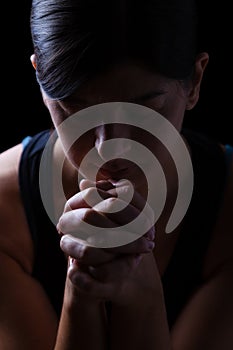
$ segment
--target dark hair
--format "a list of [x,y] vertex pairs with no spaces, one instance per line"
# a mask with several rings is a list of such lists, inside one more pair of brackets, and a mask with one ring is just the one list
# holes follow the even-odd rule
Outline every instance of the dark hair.
[[37,64],[36,74],[39,84],[49,97],[53,99],[63,99],[71,94],[84,82],[112,65],[125,59],[131,59],[141,62],[151,69],[171,78],[182,80],[190,75],[196,55],[196,42],[197,22],[196,9],[194,0],[75,0],[32,0],[31,16],[30,20],[32,40]]

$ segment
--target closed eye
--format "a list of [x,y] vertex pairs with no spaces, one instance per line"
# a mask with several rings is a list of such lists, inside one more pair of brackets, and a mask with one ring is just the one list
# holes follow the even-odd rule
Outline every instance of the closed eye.
[[149,101],[158,97],[160,97],[166,94],[166,91],[157,91],[153,92],[150,92],[141,96],[139,96],[131,100],[130,102],[135,103],[142,103],[148,101]]
[[[143,95],[128,99],[127,102],[138,104],[140,104],[142,105],[147,103],[151,101],[151,100],[158,99],[163,96],[168,92],[166,91],[153,91]],[[78,97],[71,96],[60,102],[70,108],[72,108],[83,109],[89,107],[94,104],[87,103],[87,101],[83,99],[78,98]]]

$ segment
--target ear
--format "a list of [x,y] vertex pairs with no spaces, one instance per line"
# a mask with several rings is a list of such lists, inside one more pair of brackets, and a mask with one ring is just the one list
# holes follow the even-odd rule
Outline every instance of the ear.
[[31,62],[34,69],[36,70],[37,65],[36,62],[36,58],[35,54],[32,54],[30,57]]
[[209,57],[208,53],[204,52],[197,55],[195,63],[193,76],[192,78],[191,89],[189,90],[187,102],[186,110],[190,110],[195,107],[195,106],[198,101],[200,92],[200,88],[204,72],[209,61]]
[[[30,60],[34,69],[36,70],[37,66],[35,53],[34,55],[33,53],[30,57]],[[48,98],[42,89],[40,89],[43,101],[46,107],[48,108]]]

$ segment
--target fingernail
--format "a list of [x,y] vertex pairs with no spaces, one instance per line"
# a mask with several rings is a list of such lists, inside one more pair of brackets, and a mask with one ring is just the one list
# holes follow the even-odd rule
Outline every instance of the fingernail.
[[73,238],[68,235],[66,234],[62,236],[61,239],[61,243],[66,244],[73,243],[74,241],[74,239],[71,239]]
[[148,248],[151,250],[153,250],[155,246],[155,243],[153,241],[149,241],[151,242],[148,242]]
[[153,226],[150,230],[145,236],[148,240],[152,240],[152,242],[155,238],[155,230]]

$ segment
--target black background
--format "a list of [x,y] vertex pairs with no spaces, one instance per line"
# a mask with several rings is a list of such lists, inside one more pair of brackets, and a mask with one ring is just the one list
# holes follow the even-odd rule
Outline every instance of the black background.
[[[2,41],[1,56],[1,80],[2,84],[1,101],[0,148],[1,152],[21,141],[23,137],[34,134],[43,129],[51,126],[50,116],[42,101],[34,70],[31,65],[30,58],[32,48],[29,27],[30,0],[21,0],[2,7],[2,20],[5,19],[6,23],[1,22]],[[199,0],[200,22],[199,28],[201,48],[209,53],[210,59],[204,78],[199,102],[195,108],[187,113],[184,125],[203,132],[215,138],[224,143],[233,143],[233,133],[231,125],[231,106],[233,102],[232,86],[231,45],[232,41],[230,27],[231,20],[230,15],[230,5],[224,0],[219,3],[208,0]]]

